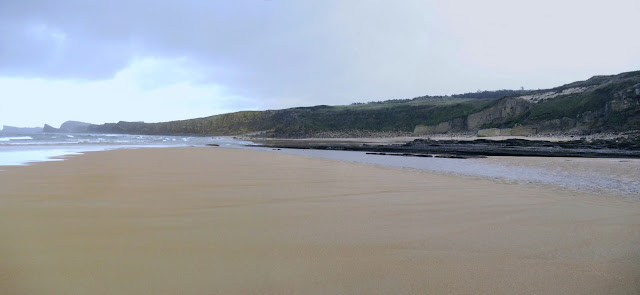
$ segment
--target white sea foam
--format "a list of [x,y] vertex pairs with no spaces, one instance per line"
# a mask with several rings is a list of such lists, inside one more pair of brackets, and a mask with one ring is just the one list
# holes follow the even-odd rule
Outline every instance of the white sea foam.
[[29,163],[35,162],[50,161],[62,161],[61,156],[68,155],[78,154],[78,151],[59,149],[54,149],[44,150],[39,149],[35,150],[28,150],[6,151],[0,151],[0,165],[10,166],[25,165]]
[[28,146],[49,145],[53,145],[72,144],[79,143],[81,142],[75,141],[53,141],[49,142],[45,141],[31,141],[27,142],[21,141],[13,141],[15,142],[10,142],[4,143],[1,145],[14,146]]
[[6,141],[23,140],[29,140],[33,139],[32,137],[28,136],[20,136],[18,137],[0,137],[0,141]]
[[[151,147],[170,147],[193,146],[203,146],[210,143],[223,143],[209,137],[181,137],[116,134],[37,134],[39,135],[27,136],[0,137],[0,166],[7,165],[23,165],[35,161],[41,161],[47,158],[65,154],[65,153],[52,152],[53,150],[78,152],[109,149]],[[238,147],[243,143],[238,142]]]

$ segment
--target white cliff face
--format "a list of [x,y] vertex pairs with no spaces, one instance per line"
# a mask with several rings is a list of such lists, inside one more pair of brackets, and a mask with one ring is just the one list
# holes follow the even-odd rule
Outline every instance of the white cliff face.
[[529,95],[519,96],[519,98],[530,101],[535,102],[539,102],[543,101],[547,99],[553,98],[558,96],[565,95],[581,93],[589,89],[589,87],[577,87],[573,88],[569,88],[558,92],[554,91],[552,91],[536,94]]

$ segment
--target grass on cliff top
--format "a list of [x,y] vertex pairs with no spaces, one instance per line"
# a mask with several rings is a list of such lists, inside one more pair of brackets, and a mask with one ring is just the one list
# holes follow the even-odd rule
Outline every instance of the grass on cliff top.
[[283,133],[288,130],[323,131],[352,130],[387,131],[400,131],[411,132],[418,125],[433,125],[450,120],[464,117],[489,105],[494,100],[484,99],[460,99],[442,100],[436,100],[395,103],[385,103],[368,105],[332,106],[321,106],[305,108],[296,108],[282,111],[289,114],[289,117],[294,118],[288,126],[280,126]]
[[619,83],[613,83],[598,88],[591,91],[575,94],[560,96],[544,101],[533,106],[529,112],[528,120],[532,122],[536,122],[544,120],[555,119],[559,119],[564,117],[573,118],[588,111],[596,111],[605,107],[606,103],[611,100],[614,94],[619,91],[631,86],[637,82],[633,81],[626,81]]
[[410,101],[402,102],[389,102],[371,103],[361,104],[345,105],[331,106],[336,110],[344,110],[348,109],[355,110],[364,110],[385,108],[403,105],[404,106],[442,106],[453,105],[461,103],[477,101],[485,101],[482,99],[462,98],[443,97],[436,98],[432,98],[421,100]]

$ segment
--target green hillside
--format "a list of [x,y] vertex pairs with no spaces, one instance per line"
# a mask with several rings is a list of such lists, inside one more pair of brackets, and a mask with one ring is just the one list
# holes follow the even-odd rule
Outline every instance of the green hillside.
[[88,132],[178,135],[237,135],[261,132],[274,137],[300,137],[329,132],[362,131],[374,132],[409,132],[428,133],[467,132],[485,128],[510,128],[516,126],[524,126],[539,133],[569,132],[582,133],[634,130],[640,129],[640,70],[611,76],[600,76],[550,89],[530,91],[498,90],[439,97],[424,96],[411,99],[403,99],[338,106],[320,106],[261,111],[245,111],[195,119],[156,123],[122,122],[88,126]]
[[432,124],[467,115],[490,104],[492,99],[438,98],[429,98],[402,102],[385,102],[339,106],[321,106],[293,108],[280,110],[258,111],[245,111],[195,119],[158,123],[123,122],[89,126],[89,132],[100,132],[142,134],[209,135],[234,135],[265,131],[269,132],[274,136],[303,136],[319,132],[350,130],[358,130],[378,132],[383,131],[389,131],[412,132],[415,126],[421,124]]
[[[544,131],[558,131],[575,129],[587,132],[598,132],[636,130],[640,129],[640,71],[636,71],[613,76],[597,76],[585,81],[572,83],[552,90],[558,92],[579,88],[586,88],[581,92],[556,96],[534,104],[527,112],[513,118],[507,125],[517,124],[534,126]],[[543,93],[546,91],[539,91],[536,93]]]

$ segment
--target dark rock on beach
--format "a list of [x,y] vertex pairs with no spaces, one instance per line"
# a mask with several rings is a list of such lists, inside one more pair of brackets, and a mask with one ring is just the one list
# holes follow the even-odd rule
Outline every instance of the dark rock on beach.
[[604,158],[640,158],[640,135],[608,139],[595,139],[591,140],[583,139],[564,141],[529,140],[521,139],[493,140],[482,139],[472,140],[442,140],[418,139],[402,144],[375,145],[349,142],[315,142],[288,140],[280,140],[258,141],[263,147],[278,148],[360,151],[379,155],[414,156],[429,156],[434,155],[438,157],[455,158],[490,156],[528,156],[551,157],[581,157]]

